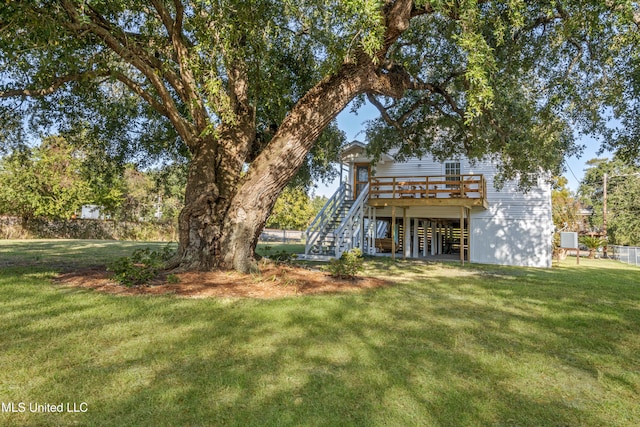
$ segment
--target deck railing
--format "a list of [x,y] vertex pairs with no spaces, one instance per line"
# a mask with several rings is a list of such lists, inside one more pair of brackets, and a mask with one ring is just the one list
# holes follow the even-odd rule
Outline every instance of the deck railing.
[[460,175],[418,176],[389,177],[379,176],[371,177],[369,183],[369,197],[372,199],[427,198],[471,198],[486,199],[486,182],[484,176],[480,174],[466,174]]
[[359,247],[364,253],[364,227],[367,207],[366,202],[368,197],[369,185],[365,185],[351,207],[349,211],[338,228],[335,233],[336,241],[335,256],[339,259],[343,253],[355,247]]

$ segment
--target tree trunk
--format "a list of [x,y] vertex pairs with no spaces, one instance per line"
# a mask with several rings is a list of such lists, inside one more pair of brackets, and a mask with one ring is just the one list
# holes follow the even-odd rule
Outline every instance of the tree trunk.
[[310,149],[322,131],[355,96],[369,89],[378,80],[371,68],[352,65],[344,65],[340,72],[324,80],[306,94],[297,104],[281,125],[269,144],[253,162],[229,208],[221,237],[221,267],[246,272],[257,270],[255,249],[259,237],[278,196],[303,163]]
[[211,141],[201,142],[198,150],[194,150],[192,160],[190,164],[185,194],[185,205],[179,216],[179,248],[176,256],[168,267],[182,270],[198,270],[207,271],[216,267],[215,261],[219,251],[219,241],[225,209],[224,199],[220,197],[220,192],[215,167],[216,161],[215,142]]

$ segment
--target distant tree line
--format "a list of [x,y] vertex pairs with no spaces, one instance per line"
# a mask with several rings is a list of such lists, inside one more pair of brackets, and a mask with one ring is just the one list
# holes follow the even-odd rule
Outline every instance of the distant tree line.
[[[607,192],[606,237],[609,244],[627,245],[636,246],[640,244],[640,167],[630,164],[617,157],[612,159],[600,158],[592,159],[587,162],[588,167],[576,193],[572,193],[567,186],[567,179],[563,177],[558,177],[554,179],[552,191],[552,209],[554,225],[557,231],[578,231],[588,234],[593,234],[595,239],[604,237],[604,226],[605,172],[607,176]],[[555,239],[559,241],[559,235]]]
[[595,230],[602,230],[603,226],[604,200],[604,174],[607,173],[607,213],[606,217],[608,242],[614,244],[636,246],[640,245],[640,167],[624,161],[617,157],[611,159],[593,159],[587,162],[588,168],[578,190],[578,196],[583,204],[591,208],[594,212],[588,219],[590,227]]
[[58,219],[69,219],[79,217],[83,205],[97,205],[104,217],[120,221],[152,221],[175,222],[183,204],[182,197],[186,180],[186,169],[184,164],[174,163],[141,170],[133,163],[121,163],[106,153],[88,145],[80,147],[61,136],[52,136],[44,139],[35,147],[22,146],[0,158],[0,214],[18,216],[27,221],[35,218]]
[[[184,205],[184,194],[187,173],[186,162],[177,161],[150,167],[142,168],[133,163],[123,163],[96,144],[71,142],[62,136],[52,136],[43,139],[39,145],[33,147],[21,146],[0,159],[0,215],[18,216],[25,221],[37,218],[64,220],[79,217],[83,205],[97,205],[103,217],[119,221],[177,223],[179,213]],[[305,229],[327,201],[326,197],[310,197],[305,187],[287,187],[282,193],[267,223],[268,227],[286,229]]]

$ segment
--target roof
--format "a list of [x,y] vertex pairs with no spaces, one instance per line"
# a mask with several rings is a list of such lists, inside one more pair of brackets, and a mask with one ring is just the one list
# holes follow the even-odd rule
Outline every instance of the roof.
[[[344,162],[367,162],[371,161],[371,157],[367,155],[366,150],[367,146],[362,142],[355,140],[343,147],[341,154],[341,160]],[[391,161],[394,159],[389,154],[383,153],[380,158],[380,163],[384,163],[386,161]]]

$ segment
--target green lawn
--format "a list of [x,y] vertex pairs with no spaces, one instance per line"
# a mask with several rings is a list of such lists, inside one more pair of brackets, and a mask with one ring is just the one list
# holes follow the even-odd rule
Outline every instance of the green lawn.
[[[495,426],[640,426],[640,269],[611,261],[570,259],[551,270],[446,264],[380,259],[366,261],[367,272],[393,279],[394,286],[358,294],[330,295],[272,300],[230,299],[183,299],[172,297],[122,297],[54,285],[50,280],[57,270],[79,262],[85,265],[102,263],[146,244],[86,241],[0,241],[0,399],[6,411],[0,414],[0,425],[111,425],[115,426],[214,425],[264,425]],[[87,412],[31,413],[29,404],[63,404]],[[12,401],[16,411],[25,403],[24,412],[6,412]]]

